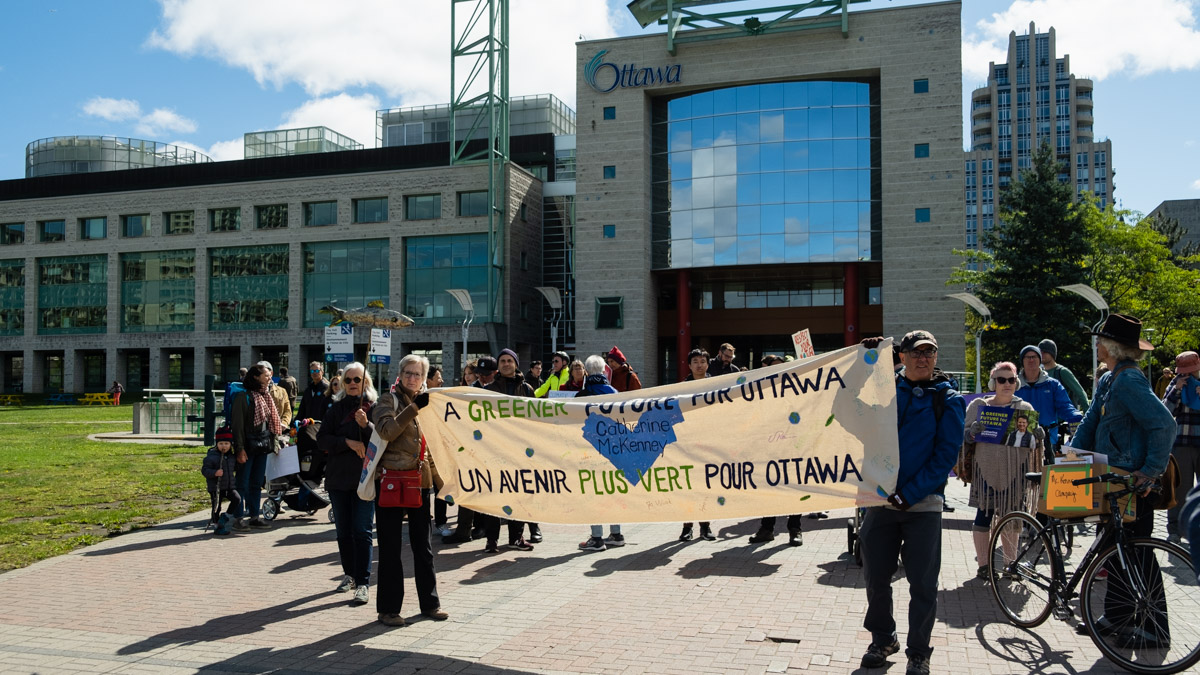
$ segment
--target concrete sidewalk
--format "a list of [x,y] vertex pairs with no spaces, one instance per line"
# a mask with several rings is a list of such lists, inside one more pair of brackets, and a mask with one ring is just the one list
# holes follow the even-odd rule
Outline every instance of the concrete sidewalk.
[[[435,673],[564,672],[610,673],[855,672],[870,637],[860,626],[866,603],[859,569],[846,553],[846,511],[825,520],[804,519],[805,546],[790,548],[784,535],[764,546],[746,543],[757,523],[717,522],[718,542],[677,542],[678,525],[626,525],[627,547],[590,554],[576,549],[588,534],[583,526],[544,526],[546,541],[530,553],[483,554],[483,541],[448,547],[435,544],[439,591],[449,622],[420,621],[407,554],[406,615],[415,622],[396,630],[377,624],[374,604],[351,608],[348,595],[331,592],[341,575],[332,526],[324,516],[294,518],[286,511],[271,530],[219,538],[203,532],[204,512],[0,575],[0,673],[227,672]],[[945,673],[1117,673],[1088,639],[1053,618],[1031,633],[1004,623],[986,584],[976,580],[965,488],[949,491],[956,513],[946,515],[933,671]],[[905,633],[906,582],[895,582],[901,643]],[[893,657],[889,673],[903,673],[904,653]]]

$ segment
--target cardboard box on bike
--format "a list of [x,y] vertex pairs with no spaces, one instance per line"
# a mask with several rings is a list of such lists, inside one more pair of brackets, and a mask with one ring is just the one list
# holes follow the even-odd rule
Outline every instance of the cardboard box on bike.
[[[1075,451],[1076,462],[1063,458],[1058,463],[1044,467],[1038,504],[1038,513],[1061,519],[1105,515],[1110,511],[1107,495],[1110,489],[1119,490],[1122,486],[1106,483],[1096,483],[1078,486],[1071,484],[1075,480],[1093,477],[1109,472],[1124,475],[1130,473],[1108,465],[1106,456],[1083,451]],[[1123,522],[1134,521],[1134,503],[1130,494],[1119,500]]]

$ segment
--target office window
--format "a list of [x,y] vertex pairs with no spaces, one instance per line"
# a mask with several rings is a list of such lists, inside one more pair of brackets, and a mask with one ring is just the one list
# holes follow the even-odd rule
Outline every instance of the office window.
[[325,201],[323,202],[312,202],[304,204],[304,227],[322,226],[336,225],[337,221],[337,201]]
[[613,165],[603,166],[603,175],[602,173],[604,179],[615,179],[616,175],[616,167]]
[[288,227],[288,206],[285,204],[256,207],[257,215],[257,229],[279,229]]
[[24,223],[13,223],[9,224],[0,225],[0,245],[7,245],[20,244],[24,243],[25,228]]
[[611,224],[603,225],[603,237],[606,239],[610,239],[615,238],[615,225]]
[[527,208],[526,204],[522,203],[519,207],[519,217],[522,222],[527,222]]
[[8,260],[0,260],[0,335],[19,336],[24,334],[25,284],[25,264],[23,259],[12,259]]
[[163,214],[164,228],[164,234],[168,235],[189,234],[194,232],[194,211],[185,211],[183,212],[167,212]]
[[233,207],[229,208],[225,208],[209,209],[210,232],[231,232],[240,230],[240,207]]
[[480,191],[464,192],[458,193],[458,216],[486,216],[488,212],[488,191]]
[[289,245],[276,245],[221,248],[209,248],[209,330],[240,330],[283,329],[288,327],[289,279]]
[[915,211],[915,222],[920,223],[926,223],[931,221],[930,208],[917,208]]
[[102,255],[48,258],[39,258],[37,262],[38,285],[37,294],[37,334],[104,333],[107,325],[107,255]]
[[915,94],[928,93],[929,89],[929,83],[928,79],[915,79],[913,85],[913,91]]
[[595,329],[618,329],[623,328],[623,298],[620,296],[596,297],[595,314],[596,314]]
[[382,300],[388,304],[389,292],[389,242],[385,239],[307,243],[303,245],[303,295],[302,326],[311,328],[322,327],[328,323],[329,317],[319,311],[324,305],[335,304],[345,307],[361,307],[374,300]]
[[149,234],[149,224],[150,220],[149,215],[127,215],[121,217],[122,223],[122,237],[129,238],[143,237]]
[[39,242],[58,242],[65,241],[65,220],[52,220],[50,221],[39,221]]
[[573,148],[570,149],[560,150],[555,150],[555,180],[560,181],[571,181],[576,180],[576,150]]
[[193,330],[195,321],[195,251],[191,249],[121,254],[119,260],[119,271],[121,283],[121,332],[131,333]]
[[615,106],[607,106],[603,108],[603,120],[612,120],[616,119],[616,113]]
[[107,219],[104,217],[94,217],[92,218],[83,218],[79,219],[79,236],[80,240],[97,240],[107,238]]
[[928,158],[930,154],[929,144],[925,143],[920,144],[916,144],[914,147],[914,158]]
[[404,312],[422,325],[459,323],[465,315],[459,304],[445,289],[451,288],[468,289],[476,314],[476,322],[488,320],[488,283],[489,267],[488,237],[486,233],[405,238]]
[[441,194],[434,194],[432,195],[413,195],[405,197],[405,219],[410,220],[414,220],[435,219],[440,217],[441,211]]
[[373,198],[357,199],[353,200],[354,223],[365,223],[386,222],[388,219],[388,199],[385,197]]

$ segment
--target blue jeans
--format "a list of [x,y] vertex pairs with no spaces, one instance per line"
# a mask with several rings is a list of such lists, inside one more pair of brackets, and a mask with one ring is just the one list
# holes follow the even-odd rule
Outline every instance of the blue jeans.
[[329,489],[328,494],[334,516],[339,556],[344,574],[353,578],[356,585],[368,585],[371,577],[372,535],[375,506],[374,502],[361,500],[355,490],[343,490]]
[[238,467],[235,478],[237,492],[242,496],[242,501],[235,508],[233,516],[237,518],[242,518],[248,508],[251,519],[260,517],[261,497],[261,491],[264,484],[267,458],[266,454],[249,455],[246,462]]

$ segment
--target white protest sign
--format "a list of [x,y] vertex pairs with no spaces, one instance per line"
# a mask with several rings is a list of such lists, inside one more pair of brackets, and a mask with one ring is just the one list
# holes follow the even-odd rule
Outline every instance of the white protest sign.
[[344,323],[325,327],[325,362],[354,362],[353,335],[353,325]]
[[808,358],[816,355],[812,344],[810,332],[807,328],[793,334],[792,338],[798,359]]
[[372,328],[371,333],[369,356],[369,362],[372,363],[390,364],[391,340],[391,329],[386,329]]

